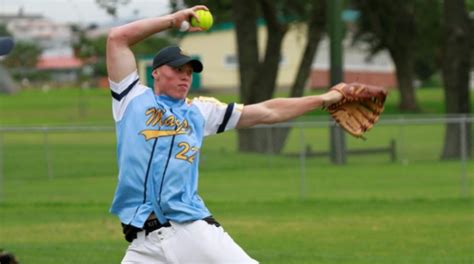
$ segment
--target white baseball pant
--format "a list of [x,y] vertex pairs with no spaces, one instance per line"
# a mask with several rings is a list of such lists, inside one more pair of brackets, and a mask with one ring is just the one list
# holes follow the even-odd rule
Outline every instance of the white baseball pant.
[[221,227],[217,227],[202,220],[198,220],[190,223],[180,223],[170,222],[172,227],[164,227],[145,235],[145,231],[141,231],[129,246],[123,259],[121,264],[135,264],[139,263],[148,264],[160,264],[164,263],[169,264],[258,264],[258,262],[247,255]]

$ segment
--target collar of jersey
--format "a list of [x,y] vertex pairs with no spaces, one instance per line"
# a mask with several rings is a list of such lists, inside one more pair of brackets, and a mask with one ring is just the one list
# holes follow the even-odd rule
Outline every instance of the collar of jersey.
[[156,100],[165,104],[170,107],[179,107],[183,105],[185,101],[185,99],[176,99],[166,95],[155,95]]

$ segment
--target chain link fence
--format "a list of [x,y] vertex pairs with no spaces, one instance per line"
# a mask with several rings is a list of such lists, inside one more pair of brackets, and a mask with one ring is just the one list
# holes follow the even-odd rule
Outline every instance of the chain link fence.
[[[277,128],[290,128],[283,150],[278,154],[238,153],[238,132],[233,131],[206,138],[200,155],[201,165],[201,175],[230,174],[237,171],[241,176],[249,173],[262,174],[269,173],[274,179],[275,192],[266,198],[277,198],[278,189],[293,190],[293,195],[303,198],[310,197],[318,198],[327,195],[345,195],[344,193],[332,194],[324,192],[325,176],[335,173],[339,175],[349,173],[359,177],[369,174],[396,174],[400,177],[416,179],[430,176],[424,174],[447,174],[451,185],[456,182],[456,195],[450,190],[450,196],[469,197],[474,168],[472,156],[474,139],[471,130],[474,120],[474,116],[466,115],[438,116],[406,115],[404,116],[385,116],[367,136],[366,141],[346,136],[346,145],[347,165],[336,166],[330,162],[330,127],[336,125],[332,121],[325,119],[284,123],[272,126],[261,126],[252,129]],[[9,184],[23,184],[31,180],[53,181],[59,179],[89,177],[117,177],[116,145],[114,127],[108,126],[67,126],[61,127],[45,126],[43,127],[0,127],[0,201],[7,199],[5,190],[9,189]],[[457,159],[441,160],[445,139],[446,128],[448,124],[456,124],[460,127],[458,138],[461,148]],[[412,192],[417,193],[418,197],[430,197],[429,193],[423,194],[423,186]],[[256,185],[253,190],[256,195],[264,195]],[[445,184],[439,178],[435,178],[441,185]],[[271,141],[272,133],[267,138]],[[366,195],[379,195],[375,193]]]

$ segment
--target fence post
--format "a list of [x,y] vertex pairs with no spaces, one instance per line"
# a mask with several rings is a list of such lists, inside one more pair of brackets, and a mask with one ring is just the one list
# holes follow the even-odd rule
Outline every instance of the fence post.
[[306,190],[305,189],[306,182],[305,177],[305,167],[306,149],[304,137],[304,126],[301,126],[300,131],[300,166],[301,170],[300,183],[300,199],[304,199],[305,197]]
[[396,142],[395,139],[392,138],[390,141],[389,149],[390,153],[390,156],[391,162],[396,162],[397,158],[396,146]]
[[400,160],[403,166],[404,165],[408,165],[409,162],[405,152],[406,152],[405,143],[405,122],[406,124],[405,116],[403,115],[399,117],[400,123],[399,138],[400,136],[399,143],[399,147],[398,147],[400,155]]
[[467,175],[467,148],[467,118],[465,114],[464,113],[461,117],[460,124],[460,141],[461,147],[460,145],[461,157],[461,197],[466,198],[468,198],[469,194],[468,182]]
[[48,178],[50,180],[54,179],[53,178],[53,171],[52,167],[50,149],[48,137],[48,130],[50,130],[46,127],[43,127],[44,137],[44,148],[46,161]]

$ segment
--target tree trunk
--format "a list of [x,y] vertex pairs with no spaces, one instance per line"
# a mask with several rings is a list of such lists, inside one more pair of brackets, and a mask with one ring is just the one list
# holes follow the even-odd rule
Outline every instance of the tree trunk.
[[415,88],[413,84],[414,78],[414,56],[409,51],[395,50],[390,50],[390,53],[394,62],[396,69],[396,74],[400,96],[399,110],[404,111],[419,112],[419,107],[416,98]]
[[[239,64],[241,77],[241,99],[244,104],[250,104],[257,103],[272,98],[274,91],[277,78],[283,38],[287,31],[287,26],[279,23],[275,13],[277,13],[273,2],[268,0],[252,1],[243,1],[233,0],[237,38],[239,49]],[[239,131],[239,151],[266,153],[274,153],[274,147],[273,143],[267,139],[273,134],[272,129],[260,128],[262,129],[242,130]],[[267,39],[264,58],[262,62],[259,61],[256,19],[256,15],[257,3],[259,3],[265,19],[267,23]],[[251,27],[251,30],[245,30],[245,27]]]
[[312,15],[308,23],[307,40],[306,46],[299,66],[298,71],[292,86],[290,93],[290,97],[299,97],[303,95],[305,86],[311,71],[312,64],[317,51],[317,48],[322,37],[322,35],[325,30],[326,18],[325,14],[326,8],[325,4],[327,0],[316,0],[311,2],[313,3],[312,10]]
[[[267,0],[251,1],[246,0],[242,1],[234,0],[233,5],[234,20],[236,24],[236,30],[238,46],[241,88],[241,101],[245,104],[258,103],[272,98],[275,90],[281,56],[281,49],[284,37],[288,29],[288,25],[278,20],[278,13],[274,1]],[[309,23],[308,40],[305,52],[302,58],[298,73],[290,93],[291,96],[301,96],[304,90],[304,86],[308,78],[312,63],[324,26],[324,0],[314,0],[312,17]],[[289,129],[283,128],[260,128],[239,130],[239,151],[277,154],[281,152],[285,144]],[[260,62],[258,47],[256,20],[257,2],[267,23],[267,37],[264,56]]]
[[[311,2],[313,3],[311,17],[307,24],[308,26],[306,36],[307,41],[303,55],[300,62],[299,67],[291,88],[289,96],[292,97],[300,97],[304,95],[304,89],[308,80],[315,55],[323,33],[325,29],[326,20],[325,15],[326,8],[325,5],[326,0],[316,0]],[[280,154],[286,144],[286,140],[292,128],[283,128],[276,128],[266,132],[269,137],[273,141],[272,153],[276,154]]]
[[251,0],[235,0],[232,2],[233,6],[233,12],[236,30],[237,50],[240,78],[240,101],[246,104],[252,103],[252,89],[251,85],[258,68],[259,60],[257,33],[257,26],[256,22],[257,16],[257,6],[255,1]]
[[[288,128],[253,128],[251,129],[241,129],[238,131],[239,139],[239,151],[246,152],[252,152],[268,154],[279,154],[284,146],[284,142],[279,141],[281,138],[285,139],[288,134]],[[281,134],[284,133],[284,135]]]
[[[464,0],[444,0],[444,37],[443,64],[442,69],[446,110],[447,114],[466,114],[471,112],[470,103],[469,82],[470,66],[469,21]],[[463,146],[465,148],[468,158],[471,154],[471,126],[467,122],[465,126],[456,123],[446,125],[446,129],[443,152],[440,158],[445,159],[461,158]],[[462,140],[461,135],[465,135],[465,146],[462,145]],[[465,128],[465,132],[460,130]]]
[[258,64],[257,75],[253,77],[252,87],[251,87],[254,100],[260,102],[272,98],[276,85],[281,57],[281,48],[284,37],[288,29],[287,24],[281,24],[276,16],[277,12],[273,3],[269,0],[260,0],[259,2],[267,25],[266,26],[267,31],[266,38],[265,52],[263,60]]
[[415,18],[417,14],[416,5],[416,1],[391,1],[369,0],[358,0],[354,2],[362,11],[360,29],[357,35],[358,39],[367,41],[371,48],[372,55],[384,49],[388,49],[396,68],[396,73],[400,95],[399,108],[403,111],[418,111],[419,109],[415,95],[415,91],[413,86],[415,53],[417,49],[418,28]]

